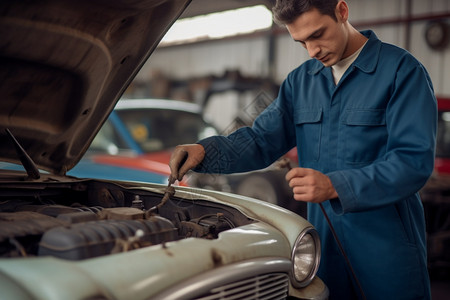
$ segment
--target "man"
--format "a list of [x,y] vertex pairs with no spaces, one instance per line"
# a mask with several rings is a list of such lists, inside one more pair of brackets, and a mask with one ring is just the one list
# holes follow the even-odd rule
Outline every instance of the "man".
[[[329,0],[278,0],[273,10],[276,22],[285,24],[293,39],[304,47],[312,58],[290,73],[281,86],[278,97],[255,121],[252,127],[241,128],[227,137],[220,136],[208,138],[195,144],[178,146],[170,162],[173,178],[180,179],[190,168],[200,172],[221,173],[242,172],[266,167],[294,146],[298,148],[299,166],[287,172],[286,178],[293,190],[295,200],[308,202],[308,220],[318,229],[322,243],[322,261],[318,274],[330,288],[330,299],[430,299],[430,290],[427,270],[424,214],[418,192],[433,171],[437,109],[431,81],[424,67],[409,53],[397,47],[381,42],[372,31],[359,32],[348,22],[349,10],[345,1]],[[362,293],[358,288],[317,203],[322,204],[334,227],[362,288]]]

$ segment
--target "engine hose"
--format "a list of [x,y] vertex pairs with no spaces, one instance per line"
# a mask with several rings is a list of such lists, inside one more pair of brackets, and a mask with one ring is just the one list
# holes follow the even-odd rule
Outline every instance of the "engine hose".
[[322,204],[323,203],[319,203],[320,208],[329,226],[329,227],[341,253],[345,260],[349,268],[353,278],[358,286],[358,288],[363,299],[365,300],[366,298],[365,294],[361,285],[358,279],[350,261],[338,237],[330,220]]
[[[318,203],[321,210],[325,218],[335,240],[341,253],[344,258],[352,276],[357,285],[362,298],[366,300],[366,297],[363,289],[358,279],[350,261],[345,251],[329,218],[322,204],[323,203]],[[288,160],[287,159],[283,159],[279,162],[279,166],[282,167],[286,168],[289,170],[293,169],[292,168]]]

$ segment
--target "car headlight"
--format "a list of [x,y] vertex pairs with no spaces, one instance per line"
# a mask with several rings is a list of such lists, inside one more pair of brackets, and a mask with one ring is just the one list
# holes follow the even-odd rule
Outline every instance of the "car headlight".
[[292,275],[293,278],[292,283],[294,287],[299,288],[304,287],[310,283],[314,278],[317,272],[319,266],[321,251],[319,235],[313,227],[308,227],[300,233],[295,242],[292,252],[291,260],[293,264]]

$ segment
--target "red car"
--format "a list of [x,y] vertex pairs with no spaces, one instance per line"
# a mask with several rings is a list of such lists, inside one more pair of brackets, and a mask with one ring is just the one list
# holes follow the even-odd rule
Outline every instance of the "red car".
[[428,239],[428,251],[429,265],[431,269],[441,268],[442,267],[446,268],[450,267],[450,98],[438,97],[438,126],[435,165],[434,171],[430,179],[422,190],[421,193],[426,216]]

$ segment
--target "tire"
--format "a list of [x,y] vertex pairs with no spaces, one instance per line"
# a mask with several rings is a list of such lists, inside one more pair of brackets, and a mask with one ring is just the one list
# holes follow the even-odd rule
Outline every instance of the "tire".
[[277,189],[274,185],[272,181],[265,176],[255,174],[246,176],[241,180],[236,189],[236,193],[242,195],[258,199],[267,202],[274,204],[278,204],[280,195]]
[[301,216],[306,219],[307,217],[307,206],[305,202],[295,201],[293,198],[293,194],[291,189],[288,185],[284,178],[285,173],[276,171],[273,172],[249,174],[239,178],[232,186],[234,186],[234,193],[254,198],[280,206],[289,210]]

